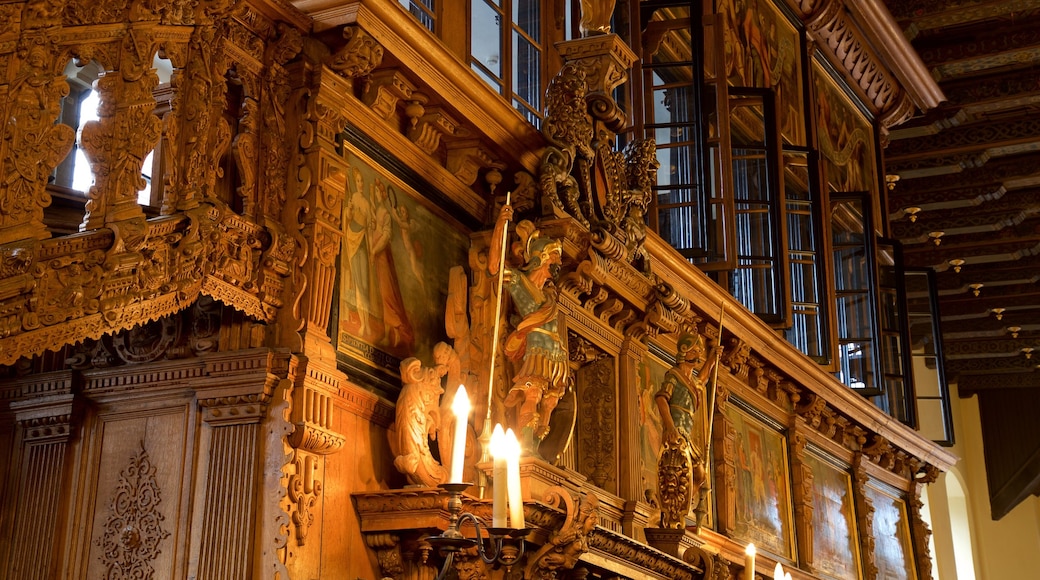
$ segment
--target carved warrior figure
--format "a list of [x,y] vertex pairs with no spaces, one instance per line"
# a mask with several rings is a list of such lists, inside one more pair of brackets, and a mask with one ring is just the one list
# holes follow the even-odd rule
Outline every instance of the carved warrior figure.
[[663,423],[663,445],[658,465],[658,490],[662,508],[661,527],[680,528],[685,527],[685,517],[692,507],[698,515],[697,529],[704,512],[703,499],[706,494],[707,468],[704,451],[693,436],[694,428],[703,428],[695,419],[706,398],[705,381],[718,360],[719,346],[714,347],[706,358],[704,338],[697,334],[684,334],[678,340],[675,366],[668,370],[655,398]]
[[504,205],[494,229],[489,272],[496,277],[500,268],[505,268],[503,279],[504,290],[508,291],[519,317],[512,332],[504,339],[503,352],[514,364],[512,384],[504,403],[506,409],[517,408],[513,428],[520,436],[525,455],[538,455],[538,445],[549,432],[551,415],[560,399],[566,392],[570,380],[567,358],[558,329],[558,296],[554,282],[562,257],[562,246],[559,241],[543,236],[531,221],[523,220],[515,227],[520,238],[519,251],[524,264],[518,268],[499,263],[504,230],[512,215],[512,206]]
[[447,475],[446,469],[432,456],[429,443],[430,439],[436,440],[441,427],[442,418],[439,403],[440,397],[444,392],[441,382],[448,371],[448,366],[445,362],[451,347],[442,342],[435,346],[435,356],[438,360],[436,366],[423,368],[421,361],[413,356],[401,362],[400,369],[403,386],[396,405],[396,421],[388,430],[390,447],[395,456],[394,465],[412,484],[434,487],[445,480]]

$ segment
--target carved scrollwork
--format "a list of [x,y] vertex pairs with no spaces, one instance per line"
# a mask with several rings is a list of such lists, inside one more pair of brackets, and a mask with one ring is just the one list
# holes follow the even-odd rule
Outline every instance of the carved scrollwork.
[[290,516],[294,525],[296,541],[298,545],[304,545],[310,527],[313,523],[315,516],[313,511],[322,493],[322,479],[320,475],[318,458],[309,453],[295,450],[292,462],[294,469],[287,482],[288,498],[292,506]]
[[330,68],[349,80],[366,76],[382,63],[384,48],[366,31],[356,25],[348,25],[343,28],[342,34],[347,43],[329,57],[327,64]]
[[152,564],[160,552],[161,542],[171,534],[161,526],[166,517],[158,510],[162,499],[156,475],[156,468],[142,442],[140,450],[122,470],[108,509],[108,515],[103,526],[102,536],[96,540],[102,551],[99,557],[106,570],[106,577],[139,578],[151,578],[154,573]]

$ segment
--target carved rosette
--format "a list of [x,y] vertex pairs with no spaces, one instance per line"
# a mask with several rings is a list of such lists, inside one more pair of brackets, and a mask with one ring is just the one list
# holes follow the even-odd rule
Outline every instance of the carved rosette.
[[140,452],[133,457],[122,471],[114,494],[109,504],[109,514],[103,526],[103,535],[96,541],[103,552],[98,556],[106,568],[106,577],[135,578],[151,578],[155,572],[151,565],[160,552],[161,542],[171,534],[161,526],[165,517],[159,510],[161,495],[156,476],[156,470],[142,440]]

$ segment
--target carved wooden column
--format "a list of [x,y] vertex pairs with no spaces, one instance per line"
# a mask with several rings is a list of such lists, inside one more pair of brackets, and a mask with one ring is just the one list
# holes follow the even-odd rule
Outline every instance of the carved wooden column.
[[66,462],[72,425],[73,407],[72,374],[63,372],[44,381],[39,375],[34,383],[23,387],[22,391],[32,397],[12,402],[10,406],[17,422],[15,463],[10,466],[9,493],[3,509],[13,515],[6,523],[2,535],[10,540],[4,542],[4,566],[0,577],[44,580],[61,576],[59,555],[63,552],[63,540],[70,488]]
[[912,464],[912,473],[916,472],[916,476],[911,485],[909,496],[910,519],[915,558],[920,578],[924,580],[931,580],[933,577],[932,562],[929,545],[932,534],[930,527],[923,517],[922,510],[924,506],[921,496],[926,490],[926,486],[935,482],[940,472],[935,466],[925,465],[918,471],[919,463],[915,460]]

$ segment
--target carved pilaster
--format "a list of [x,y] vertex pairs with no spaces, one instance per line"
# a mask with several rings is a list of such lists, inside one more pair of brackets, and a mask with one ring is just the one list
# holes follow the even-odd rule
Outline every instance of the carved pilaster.
[[864,454],[857,452],[854,457],[852,466],[854,503],[863,561],[863,580],[874,580],[878,575],[878,569],[876,561],[876,540],[874,530],[874,505],[866,490],[869,477],[864,465],[866,458]]
[[924,506],[921,496],[926,492],[926,486],[935,482],[939,473],[938,469],[930,465],[925,465],[921,471],[916,474],[909,497],[909,512],[916,565],[921,580],[931,580],[933,576],[932,562],[929,545],[932,534],[930,527],[923,517],[922,511]]
[[814,502],[814,474],[810,465],[806,462],[804,457],[807,440],[804,432],[806,428],[804,422],[799,418],[793,418],[790,433],[789,441],[792,470],[792,497],[794,506],[795,526],[799,560],[802,567],[809,570],[813,570],[813,547],[814,537],[813,524]]
[[9,550],[7,567],[2,576],[13,578],[48,578],[61,576],[55,567],[57,560],[55,550],[60,548],[60,535],[68,506],[66,502],[70,484],[66,475],[66,457],[72,427],[73,399],[70,382],[67,378],[47,385],[45,393],[37,393],[37,397],[12,403],[21,443],[14,465],[8,467],[17,477],[11,480],[15,486],[3,509],[13,511],[13,518],[7,521],[13,530],[3,530],[5,536],[13,539],[2,550]]
[[719,406],[715,416],[713,430],[713,447],[716,452],[714,480],[714,485],[718,514],[718,531],[730,536],[736,528],[736,504],[737,454],[736,431],[724,413],[722,390],[718,389],[717,394]]
[[[578,455],[578,470],[599,487],[615,494],[618,488],[618,435],[615,429],[618,403],[615,366],[615,359],[605,356],[584,365],[575,373],[577,386],[578,410],[576,439]],[[571,342],[573,346],[579,339]]]
[[[627,442],[639,441],[640,435],[640,417],[645,413],[652,413],[652,408],[640,411],[639,388],[625,388],[618,391],[618,436],[620,441]],[[641,341],[626,337],[623,343],[621,352],[618,357],[620,383],[624,385],[640,385],[640,369],[647,352],[647,346]],[[621,470],[618,476],[618,495],[631,501],[644,499],[644,491],[639,469],[632,467]],[[619,450],[619,465],[640,466],[642,460],[638,445],[622,444]],[[625,531],[634,538],[635,529]]]
[[201,549],[197,566],[199,577],[248,577],[253,566],[257,503],[256,490],[262,479],[260,455],[262,435],[260,424],[265,415],[268,397],[262,393],[200,400],[203,419],[212,429],[209,443],[204,510],[201,527]]

